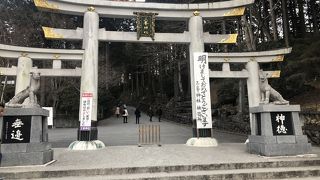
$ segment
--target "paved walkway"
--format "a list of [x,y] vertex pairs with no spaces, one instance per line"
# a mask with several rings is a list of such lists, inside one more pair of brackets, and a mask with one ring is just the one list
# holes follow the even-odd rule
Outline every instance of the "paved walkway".
[[[114,117],[109,118],[99,122],[98,127],[98,139],[104,142],[106,146],[115,146],[134,145],[138,145],[138,126],[135,122],[134,108],[128,106],[129,115],[128,119],[128,123],[124,124],[122,117],[118,118]],[[154,117],[152,122],[149,121],[149,117],[143,112],[140,119],[140,124],[160,124],[161,138],[161,144],[185,144],[188,139],[192,137],[192,127],[171,122],[164,119],[160,122],[158,122],[158,117]],[[77,128],[54,128],[49,130],[49,141],[52,143],[53,147],[68,147],[70,143],[77,139]],[[218,141],[220,143],[244,143],[247,137],[242,135],[233,134],[216,130],[214,132],[214,136]]]

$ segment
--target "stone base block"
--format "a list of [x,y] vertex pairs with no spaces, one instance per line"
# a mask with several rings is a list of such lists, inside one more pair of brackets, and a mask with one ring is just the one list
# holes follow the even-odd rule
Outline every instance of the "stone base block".
[[206,138],[191,138],[187,141],[186,145],[190,146],[201,147],[214,147],[218,146],[217,140],[213,138],[208,138],[208,137]]
[[37,143],[21,143],[5,144],[1,144],[1,166],[15,166],[34,165],[40,165],[44,164],[53,160],[53,150],[51,150],[51,144],[47,142],[41,142]]
[[295,155],[306,154],[310,152],[311,152],[311,144],[307,142],[306,137],[302,136],[249,136],[249,143],[247,143],[247,148],[250,153],[263,155],[266,156],[278,156]]
[[47,142],[42,142],[38,143],[24,143],[6,144],[1,144],[1,153],[22,153],[29,152],[27,153],[34,152],[39,152],[46,151],[51,149],[51,144]]
[[15,166],[34,165],[41,165],[49,162],[53,160],[53,150],[45,150],[47,151],[33,152],[25,152],[5,153],[1,153],[2,157],[1,158],[1,166]]
[[105,148],[105,144],[101,141],[100,140],[97,140],[93,141],[75,141],[70,144],[69,147],[70,150],[95,150]]

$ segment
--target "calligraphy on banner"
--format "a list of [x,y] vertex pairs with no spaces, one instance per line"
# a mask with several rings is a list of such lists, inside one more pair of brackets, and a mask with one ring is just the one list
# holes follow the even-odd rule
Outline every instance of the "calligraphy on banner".
[[6,144],[13,143],[28,143],[30,142],[31,122],[31,116],[4,116],[3,119],[3,125],[2,132],[3,130],[2,137],[2,143]]
[[84,92],[81,97],[80,114],[80,131],[86,131],[90,130],[91,126],[92,107],[93,105],[93,93],[88,92]]
[[155,16],[159,14],[155,13],[151,13],[139,12],[135,12],[133,13],[137,15],[136,21],[137,27],[137,38],[139,41],[140,37],[151,37],[152,40],[154,40],[155,32]]
[[194,75],[195,89],[196,111],[196,116],[197,128],[199,129],[212,128],[211,104],[210,91],[209,76],[208,57],[208,53],[194,53]]

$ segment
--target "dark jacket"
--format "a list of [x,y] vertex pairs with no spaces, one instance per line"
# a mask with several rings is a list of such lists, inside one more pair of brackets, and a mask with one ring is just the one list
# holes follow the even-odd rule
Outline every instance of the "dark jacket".
[[135,115],[138,117],[142,116],[141,115],[141,113],[139,109],[136,109],[135,111]]

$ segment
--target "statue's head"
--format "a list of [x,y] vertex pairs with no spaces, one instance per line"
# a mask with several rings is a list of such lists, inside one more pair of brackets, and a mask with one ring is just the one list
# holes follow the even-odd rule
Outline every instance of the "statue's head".
[[259,70],[259,75],[260,81],[264,82],[265,81],[267,80],[268,74],[269,73],[264,73],[262,69]]
[[40,73],[38,72],[30,72],[31,78],[37,80],[41,79],[40,78]]

